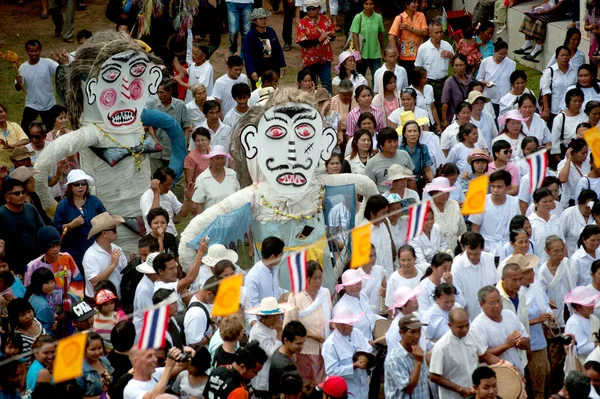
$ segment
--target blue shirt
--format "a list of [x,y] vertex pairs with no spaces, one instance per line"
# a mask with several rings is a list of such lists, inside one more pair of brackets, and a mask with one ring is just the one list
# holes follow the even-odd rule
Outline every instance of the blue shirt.
[[484,49],[482,48],[481,43],[484,43],[477,36],[475,37],[476,41],[476,42],[480,44],[479,49],[482,54],[482,60],[491,56],[493,56],[494,52],[494,45],[493,40],[489,40],[486,44],[486,48]]
[[15,297],[22,298],[25,296],[25,292],[26,290],[23,284],[19,279],[15,277],[14,282],[10,287]]
[[[34,360],[28,370],[26,377],[26,392],[23,399],[31,398],[31,394],[32,394],[37,384],[37,380],[39,372],[45,368],[41,363],[36,360]],[[52,384],[55,384],[53,379],[51,376]]]
[[416,362],[414,358],[406,350],[402,345],[392,350],[387,356],[385,360],[385,381],[384,385],[385,399],[429,399],[429,371],[425,361],[422,362],[419,379],[411,394],[404,393],[404,390],[409,383],[409,379]]
[[266,297],[275,297],[277,300],[285,291],[279,287],[279,267],[273,267],[271,271],[261,260],[253,266],[247,274],[244,281],[244,286],[246,287],[248,299],[251,307],[259,306],[261,301]]
[[407,145],[401,144],[397,149],[406,151],[410,156],[414,165],[413,173],[417,176],[417,180],[418,179],[423,177],[425,167],[432,167],[432,161],[427,147],[422,145],[417,145],[412,153]]
[[55,320],[55,315],[53,310],[50,305],[46,296],[44,295],[33,294],[29,299],[29,303],[30,302],[34,310],[36,319],[40,322],[47,332],[50,332],[52,325]]
[[[76,378],[76,382],[82,389],[85,396],[89,396],[91,397],[101,395],[103,391],[101,374],[95,369],[84,358],[83,367],[83,376]],[[106,372],[112,376],[114,370],[105,356],[100,357],[100,361]]]

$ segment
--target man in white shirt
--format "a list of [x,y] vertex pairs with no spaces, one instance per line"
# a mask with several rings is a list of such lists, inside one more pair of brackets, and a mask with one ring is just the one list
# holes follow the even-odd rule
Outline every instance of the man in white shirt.
[[521,351],[525,351],[529,349],[529,336],[525,328],[516,315],[512,312],[507,310],[503,310],[501,296],[497,289],[492,286],[485,286],[478,291],[478,295],[483,312],[476,317],[471,326],[473,334],[483,342],[489,352],[512,364],[523,373],[526,365],[521,358]]
[[469,317],[466,310],[462,308],[457,308],[450,311],[449,316],[449,324],[450,330],[440,338],[434,346],[431,354],[430,369],[430,381],[438,385],[439,399],[459,399],[474,393],[471,382],[471,375],[481,362],[492,364],[498,363],[500,359],[486,350],[485,346],[469,329]]
[[153,252],[147,256],[146,261],[137,266],[136,270],[144,275],[137,286],[135,290],[133,305],[133,323],[135,327],[138,339],[141,332],[143,321],[143,317],[146,310],[153,306],[152,298],[154,293],[154,283],[158,277],[152,265],[154,260],[159,254],[159,252]]
[[276,237],[271,236],[264,239],[262,243],[261,250],[262,260],[256,263],[250,270],[245,278],[244,285],[246,288],[249,302],[251,307],[259,306],[263,298],[270,297],[280,298],[284,291],[279,285],[279,270],[278,266],[281,261],[285,244],[284,241]]
[[183,204],[178,200],[176,196],[171,190],[176,176],[174,171],[168,167],[163,167],[156,170],[153,175],[153,179],[151,182],[151,188],[146,191],[140,198],[140,207],[144,220],[146,232],[150,232],[151,229],[146,219],[146,217],[151,209],[162,208],[166,210],[169,215],[169,220],[166,231],[177,237],[177,231],[173,219],[176,216],[183,217],[187,216],[190,206],[193,187],[187,188]]
[[228,115],[226,114],[237,105],[231,93],[232,86],[237,83],[243,83],[248,84],[248,79],[246,75],[242,73],[243,67],[243,61],[241,57],[233,55],[227,59],[227,66],[228,70],[227,74],[220,77],[216,80],[213,90],[212,95],[221,105],[223,115]]
[[85,297],[94,298],[94,289],[95,285],[104,280],[109,280],[114,284],[117,291],[116,293],[120,298],[120,285],[122,276],[121,272],[127,265],[127,259],[123,254],[121,248],[114,244],[118,237],[117,230],[117,226],[125,222],[121,216],[111,216],[107,211],[94,217],[91,221],[92,227],[88,235],[88,239],[92,237],[96,236],[94,243],[88,248],[84,255],[82,263],[84,270],[86,284],[85,289]]
[[493,255],[483,251],[485,241],[481,234],[474,232],[466,232],[461,238],[461,246],[464,252],[456,257],[454,259],[452,267],[453,283],[465,300],[470,320],[473,320],[481,311],[480,305],[477,295],[477,290],[486,285],[495,285],[498,279]]
[[507,259],[507,263],[502,270],[502,279],[497,283],[496,287],[500,293],[503,309],[511,311],[517,316],[529,334],[530,329],[526,297],[524,292],[520,291],[523,275],[523,271],[531,269],[538,264],[531,261],[531,256],[535,259],[540,260],[534,255],[528,255],[528,258],[520,254],[516,254]]
[[469,220],[473,223],[470,230],[481,234],[485,240],[485,246],[484,250],[494,255],[494,257],[500,257],[503,246],[509,242],[509,231],[508,227],[513,217],[520,214],[519,203],[518,198],[506,195],[511,182],[511,175],[505,170],[497,170],[490,175],[489,182],[491,193],[486,196],[485,211],[481,214],[477,214],[469,216]]
[[[194,43],[192,46],[191,56],[192,62],[187,69],[183,68],[175,58],[174,64],[179,74],[175,78],[179,84],[187,89],[185,100],[186,104],[194,100],[194,97],[190,88],[196,84],[203,84],[206,90],[207,96],[212,96],[213,86],[214,86],[213,73],[214,72],[213,67],[208,59],[209,48],[203,44]],[[188,83],[183,82],[182,77],[184,76],[188,76]]]
[[132,349],[131,360],[133,368],[133,378],[126,384],[123,394],[123,399],[152,399],[165,392],[169,381],[173,377],[179,374],[187,363],[178,363],[174,360],[180,357],[183,353],[177,348],[170,348],[164,368],[156,368],[157,361],[154,349],[148,349],[144,350]]
[[213,323],[210,317],[210,312],[216,296],[219,282],[223,278],[219,276],[212,276],[206,280],[202,289],[191,298],[184,319],[184,330],[186,342],[190,346],[195,347],[208,346],[213,333]]
[[579,236],[587,224],[597,224],[591,213],[593,205],[598,199],[595,191],[584,189],[580,193],[577,199],[577,203],[564,211],[560,217],[560,226],[567,245],[568,256],[572,256],[574,252],[578,249],[578,245]]
[[29,124],[40,116],[45,126],[49,129],[54,125],[54,114],[51,109],[56,103],[54,95],[53,77],[59,65],[56,61],[48,58],[41,58],[42,45],[40,41],[33,39],[26,42],[25,47],[29,60],[20,65],[15,82],[15,88],[17,91],[26,90],[25,106],[21,123],[21,128],[28,133]]

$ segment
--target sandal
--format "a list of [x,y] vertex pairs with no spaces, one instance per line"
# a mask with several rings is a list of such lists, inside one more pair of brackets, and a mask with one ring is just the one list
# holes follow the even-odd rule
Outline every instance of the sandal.
[[532,46],[530,46],[525,49],[521,49],[523,48],[514,51],[514,54],[520,55],[524,55],[530,53],[532,50]]

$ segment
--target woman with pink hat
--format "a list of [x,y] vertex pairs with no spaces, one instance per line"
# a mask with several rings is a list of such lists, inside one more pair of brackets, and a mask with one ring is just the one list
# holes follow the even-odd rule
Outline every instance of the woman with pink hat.
[[[399,329],[399,322],[404,316],[411,315],[416,315],[419,307],[418,302],[418,297],[424,293],[420,285],[413,288],[406,286],[400,286],[393,293],[393,302],[389,309],[390,315],[393,319],[385,336],[388,352],[388,353],[392,351],[392,349],[399,347],[401,339]],[[422,334],[419,344],[424,349],[426,349],[426,341],[425,334]]]
[[338,75],[332,79],[333,95],[337,95],[339,85],[341,81],[347,79],[352,81],[354,90],[361,85],[368,85],[367,79],[357,71],[356,66],[357,62],[362,59],[359,52],[354,52],[344,51],[338,55],[338,65],[334,66],[334,70],[338,71]]
[[448,248],[455,248],[458,243],[458,237],[467,231],[465,222],[460,209],[458,202],[450,199],[450,192],[456,189],[456,187],[451,186],[447,178],[443,177],[437,177],[432,180],[432,182],[426,185],[423,191],[431,196],[430,205],[435,217],[435,222],[439,227],[446,241]]
[[[348,385],[348,393],[355,399],[368,399],[369,385],[367,381],[367,376],[366,365],[357,358],[357,354],[370,357],[374,357],[371,353],[372,347],[369,343],[369,339],[363,335],[359,328],[354,328],[366,316],[361,312],[356,313],[356,310],[348,306],[340,306],[338,302],[333,312],[333,317],[329,322],[335,326],[335,330],[333,332],[324,343],[322,353],[324,360],[326,373],[328,377],[333,376],[342,376]],[[354,371],[349,374],[348,371],[350,368]]]
[[506,114],[498,118],[498,123],[500,127],[503,127],[501,134],[492,140],[492,146],[496,141],[503,140],[508,141],[511,146],[512,152],[511,161],[515,161],[518,156],[520,156],[521,142],[526,136],[523,132],[523,122],[527,122],[530,118],[523,118],[519,110],[509,110]]
[[196,214],[200,214],[206,209],[238,191],[239,187],[236,172],[232,169],[226,167],[227,160],[232,158],[223,146],[219,145],[213,146],[208,154],[201,154],[202,158],[210,160],[210,166],[196,178],[195,185],[195,191],[192,197],[192,201],[196,204]]
[[600,319],[593,315],[594,307],[600,298],[600,294],[596,293],[588,287],[584,286],[580,286],[575,288],[566,295],[564,303],[570,304],[572,311],[571,317],[567,321],[565,327],[565,334],[569,334],[573,336],[575,341],[577,352],[583,365],[587,357],[595,348],[597,340],[594,335],[600,330]]

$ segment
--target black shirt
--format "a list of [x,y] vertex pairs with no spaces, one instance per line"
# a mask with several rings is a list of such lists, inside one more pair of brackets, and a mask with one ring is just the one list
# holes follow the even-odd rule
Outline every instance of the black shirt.
[[203,394],[203,398],[220,399],[234,399],[246,397],[248,390],[247,383],[233,367],[231,364],[226,366],[221,366],[214,369],[207,382]]
[[271,358],[270,368],[269,373],[269,392],[275,395],[281,393],[280,381],[283,374],[288,371],[297,370],[293,359],[285,355],[278,350],[274,352]]
[[130,360],[128,355],[125,355],[118,353],[114,350],[111,350],[107,356],[107,358],[112,366],[114,370],[112,374],[114,380],[116,380],[122,376],[128,373],[128,372],[132,367]]
[[232,364],[235,360],[235,353],[230,353],[225,351],[221,345],[217,349],[215,353],[213,364],[213,367],[215,367]]

